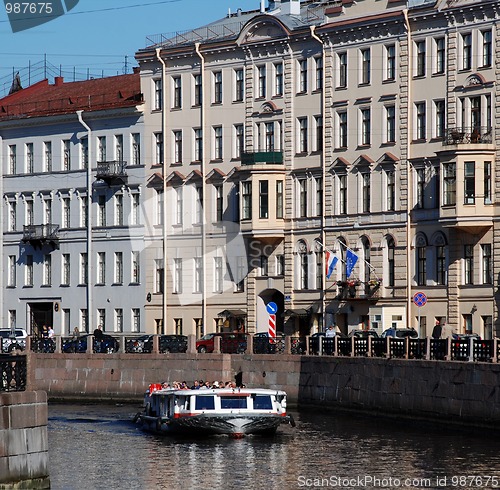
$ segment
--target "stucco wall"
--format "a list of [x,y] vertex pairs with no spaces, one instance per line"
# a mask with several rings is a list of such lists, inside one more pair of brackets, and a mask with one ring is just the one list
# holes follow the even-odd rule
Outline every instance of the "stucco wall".
[[28,392],[0,393],[0,488],[50,488],[48,477],[48,446],[47,423],[48,418],[47,401],[47,395],[44,391]]
[[139,401],[150,383],[163,381],[186,380],[189,384],[195,379],[231,381],[241,371],[244,384],[251,386],[285,389],[289,396],[289,405],[318,405],[349,409],[358,409],[405,416],[444,419],[461,423],[483,424],[500,427],[500,364],[486,363],[404,360],[357,357],[353,358],[282,355],[174,354],[157,356],[150,354],[90,355],[32,354],[29,377],[33,389],[46,390],[51,398],[102,400],[118,399]]

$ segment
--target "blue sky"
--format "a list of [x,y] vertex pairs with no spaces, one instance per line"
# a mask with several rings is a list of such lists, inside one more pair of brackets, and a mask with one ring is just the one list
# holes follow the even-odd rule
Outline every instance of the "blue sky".
[[[146,36],[162,33],[171,33],[201,26],[225,16],[230,8],[233,13],[240,7],[243,11],[260,9],[260,0],[80,0],[75,8],[61,17],[29,30],[13,33],[2,1],[0,5],[0,97],[6,95],[11,85],[13,72],[20,71],[23,87],[41,79],[45,73],[51,77],[61,69],[66,80],[75,75],[109,76],[124,73],[126,56],[129,70],[135,64],[134,55],[137,50],[146,46]],[[27,76],[31,64],[31,80]],[[47,73],[43,67],[48,66]]]

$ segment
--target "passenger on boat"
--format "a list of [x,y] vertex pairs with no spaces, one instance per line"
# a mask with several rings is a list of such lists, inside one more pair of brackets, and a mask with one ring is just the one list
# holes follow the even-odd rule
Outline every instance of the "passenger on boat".
[[170,388],[170,384],[167,382],[163,382],[162,385],[162,389],[166,389]]
[[199,389],[200,387],[200,382],[197,380],[195,380],[193,386],[192,385],[191,389]]

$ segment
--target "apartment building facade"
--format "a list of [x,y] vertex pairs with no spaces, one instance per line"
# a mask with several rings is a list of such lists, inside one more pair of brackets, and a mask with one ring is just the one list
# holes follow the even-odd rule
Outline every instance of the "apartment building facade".
[[144,245],[144,225],[142,199],[145,178],[141,147],[143,143],[142,98],[138,73],[80,82],[66,82],[59,76],[52,85],[45,80],[24,89],[20,88],[0,101],[0,154],[2,170],[2,328],[14,326],[26,328],[28,333],[37,334],[43,324],[53,326],[56,334],[70,335],[77,326],[81,332],[91,332],[100,323],[107,332],[144,332],[145,281],[141,261]]

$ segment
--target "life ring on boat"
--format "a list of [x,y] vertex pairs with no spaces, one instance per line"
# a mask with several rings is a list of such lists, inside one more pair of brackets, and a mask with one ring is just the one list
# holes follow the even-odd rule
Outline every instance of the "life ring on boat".
[[159,433],[161,430],[161,428],[162,422],[160,417],[159,416],[156,420],[156,429]]

